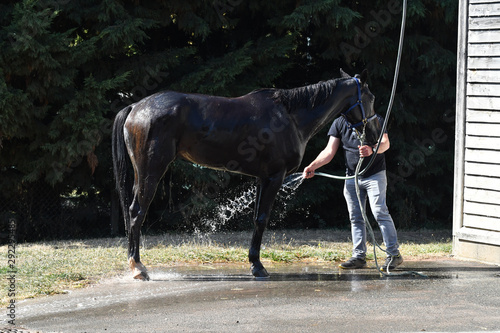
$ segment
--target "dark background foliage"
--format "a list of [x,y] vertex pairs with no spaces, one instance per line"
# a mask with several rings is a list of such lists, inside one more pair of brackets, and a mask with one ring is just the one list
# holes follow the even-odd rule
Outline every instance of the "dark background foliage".
[[[87,237],[124,233],[116,204],[111,166],[110,129],[115,115],[121,108],[155,92],[166,89],[237,97],[261,87],[291,88],[337,77],[341,68],[353,75],[367,68],[370,73],[370,89],[376,96],[376,110],[384,116],[388,104],[397,52],[401,14],[401,1],[357,1],[334,0],[270,1],[220,0],[207,1],[22,0],[1,2],[0,11],[0,215],[2,234],[9,219],[17,219],[19,239]],[[389,182],[388,199],[390,209],[399,228],[451,227],[457,20],[457,2],[450,0],[413,0],[408,3],[408,17],[401,71],[395,103],[388,129],[392,146],[387,154]],[[148,232],[252,228],[248,208],[227,223],[211,224],[221,202],[249,188],[254,180],[241,176],[224,174],[178,161],[168,171],[153,203],[144,230]],[[301,185],[294,196],[277,204],[271,227],[311,228],[348,227],[347,213],[342,193],[342,182],[316,177]],[[326,144],[328,123],[324,130],[310,141],[303,163],[307,165]],[[343,157],[339,156],[321,171],[343,174]]]

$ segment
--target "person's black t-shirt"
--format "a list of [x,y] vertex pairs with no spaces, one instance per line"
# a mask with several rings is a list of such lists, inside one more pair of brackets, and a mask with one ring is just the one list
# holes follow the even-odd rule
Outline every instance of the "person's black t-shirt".
[[[355,129],[350,129],[344,117],[337,117],[332,124],[328,133],[329,136],[333,136],[341,140],[345,158],[346,170],[347,175],[351,176],[355,174],[355,170],[359,161],[360,156],[358,147],[360,142],[354,130]],[[372,165],[369,170],[367,170],[363,176],[367,177],[386,169],[385,157],[383,153],[377,155]],[[372,156],[364,159],[361,168],[362,171],[368,164]],[[378,116],[382,124],[383,122],[383,117]]]

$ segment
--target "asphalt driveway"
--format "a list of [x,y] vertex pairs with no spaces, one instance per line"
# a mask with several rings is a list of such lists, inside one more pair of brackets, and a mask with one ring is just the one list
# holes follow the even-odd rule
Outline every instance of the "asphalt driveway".
[[60,295],[23,301],[18,304],[17,321],[19,331],[30,332],[179,332],[366,332],[482,332],[500,331],[500,267],[461,260],[448,259],[427,261],[407,261],[399,272],[415,270],[428,278],[417,275],[382,277],[373,266],[360,270],[341,270],[330,263],[313,264],[267,265],[272,278],[261,281],[256,280],[250,275],[247,264],[181,266],[152,270],[150,282],[132,281],[129,275],[105,281],[92,287]]

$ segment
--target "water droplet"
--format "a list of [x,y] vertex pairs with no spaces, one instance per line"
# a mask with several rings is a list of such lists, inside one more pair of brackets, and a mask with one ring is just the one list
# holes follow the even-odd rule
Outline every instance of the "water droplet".
[[[233,198],[229,195],[225,194],[226,199],[223,200],[215,209],[214,214],[214,218],[204,218],[201,222],[203,229],[210,233],[220,231],[223,226],[230,220],[247,213],[252,213],[256,194],[256,186],[252,183],[247,183]],[[279,218],[282,219],[286,214],[286,202],[290,200],[295,193],[297,189],[302,183],[304,179],[301,173],[295,173],[287,177],[286,177],[280,190],[277,196],[285,207],[285,209],[280,210]]]

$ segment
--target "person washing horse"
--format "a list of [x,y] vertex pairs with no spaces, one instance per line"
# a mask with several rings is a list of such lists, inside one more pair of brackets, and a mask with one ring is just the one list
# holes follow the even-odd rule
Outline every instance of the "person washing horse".
[[[380,269],[384,271],[388,268],[392,270],[403,262],[403,258],[399,251],[397,232],[393,221],[386,204],[386,191],[387,187],[386,166],[384,153],[391,146],[387,132],[383,135],[377,155],[372,165],[359,179],[360,196],[364,207],[368,196],[372,213],[379,225],[388,255],[384,264]],[[338,117],[332,124],[328,133],[329,140],[326,146],[319,154],[303,171],[304,178],[312,178],[317,169],[327,164],[333,159],[342,143],[345,159],[347,176],[353,176],[360,157],[370,157],[374,151],[374,147],[365,144],[361,145],[353,127],[346,121],[345,117]],[[353,178],[345,180],[344,193],[347,204],[351,226],[353,245],[353,253],[350,259],[338,266],[347,270],[366,267],[366,229],[359,202],[356,195],[355,180]],[[361,170],[368,164],[369,159],[364,159]],[[377,116],[379,121],[383,122],[382,116]]]

